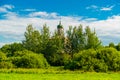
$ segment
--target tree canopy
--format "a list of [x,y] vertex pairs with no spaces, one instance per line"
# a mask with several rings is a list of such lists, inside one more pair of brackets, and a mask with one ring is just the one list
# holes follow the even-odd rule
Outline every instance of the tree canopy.
[[47,24],[44,24],[42,29],[40,30],[35,29],[32,25],[28,25],[24,34],[24,40],[21,41],[21,43],[15,43],[7,44],[1,47],[0,50],[0,68],[45,68],[50,66],[48,65],[55,66],[64,66],[64,69],[68,69],[72,70],[77,69],[88,71],[103,71],[105,72],[109,70],[110,71],[120,71],[120,44],[119,42],[116,46],[112,41],[108,46],[103,46],[101,41],[97,35],[95,29],[93,31],[89,26],[83,27],[82,25],[76,26],[69,26],[69,29],[66,31],[64,31],[64,27],[61,23],[55,28],[58,30],[54,30],[51,35],[51,33]]

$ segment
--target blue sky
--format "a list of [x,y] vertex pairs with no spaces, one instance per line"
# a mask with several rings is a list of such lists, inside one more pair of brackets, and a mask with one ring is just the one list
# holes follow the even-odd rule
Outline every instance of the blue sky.
[[109,43],[109,42],[113,42],[117,43],[120,42],[120,0],[23,0],[25,1],[19,0],[0,0],[0,45],[3,45],[7,43],[18,42],[19,42],[24,39],[24,33],[26,28],[28,24],[33,24],[34,27],[38,29],[41,29],[42,25],[46,23],[50,28],[51,32],[55,29],[61,17],[61,19],[62,23],[65,29],[66,30],[67,30],[69,25],[78,26],[76,25],[82,24],[83,26],[84,27],[89,25],[91,28],[92,29],[96,28],[97,34],[105,45]]
[[[13,5],[16,7],[12,10],[15,11],[16,13],[16,11],[20,13],[21,14],[27,14],[24,12],[20,12],[21,9],[35,9],[37,11],[45,11],[50,13],[51,12],[56,12],[60,14],[60,15],[64,15],[66,16],[70,15],[75,16],[85,16],[90,18],[93,17],[101,19],[105,19],[109,16],[116,15],[120,13],[120,1],[118,0],[100,0],[102,1],[98,0],[75,0],[77,1],[73,0],[51,0],[53,1],[47,0],[23,0],[25,1],[17,0],[0,0],[3,2],[0,5],[9,4]],[[113,5],[112,10],[104,12],[102,11],[98,11],[94,10],[95,6],[97,6],[96,9],[98,6],[98,10],[104,7],[109,8]],[[85,8],[90,7],[91,5],[91,9],[87,9]]]

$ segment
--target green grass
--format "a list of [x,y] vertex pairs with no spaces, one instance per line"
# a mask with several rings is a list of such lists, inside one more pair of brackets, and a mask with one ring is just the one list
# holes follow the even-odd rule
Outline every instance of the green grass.
[[77,71],[62,70],[55,68],[57,69],[0,69],[0,80],[120,80],[120,72],[116,72],[102,73],[91,72]]

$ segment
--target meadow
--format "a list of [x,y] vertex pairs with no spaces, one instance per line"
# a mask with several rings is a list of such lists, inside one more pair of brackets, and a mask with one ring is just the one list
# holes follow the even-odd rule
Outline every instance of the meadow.
[[120,80],[120,72],[109,72],[103,73],[91,72],[77,71],[79,70],[74,71],[64,70],[56,68],[54,69],[0,69],[0,80]]

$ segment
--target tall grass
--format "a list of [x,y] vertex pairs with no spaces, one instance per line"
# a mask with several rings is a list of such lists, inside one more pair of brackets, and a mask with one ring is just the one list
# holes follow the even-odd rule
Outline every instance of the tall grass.
[[104,73],[90,72],[86,72],[77,70],[75,71],[65,70],[61,67],[49,67],[51,68],[43,69],[26,69],[22,68],[16,69],[0,69],[0,80],[120,80],[120,72],[110,72]]

